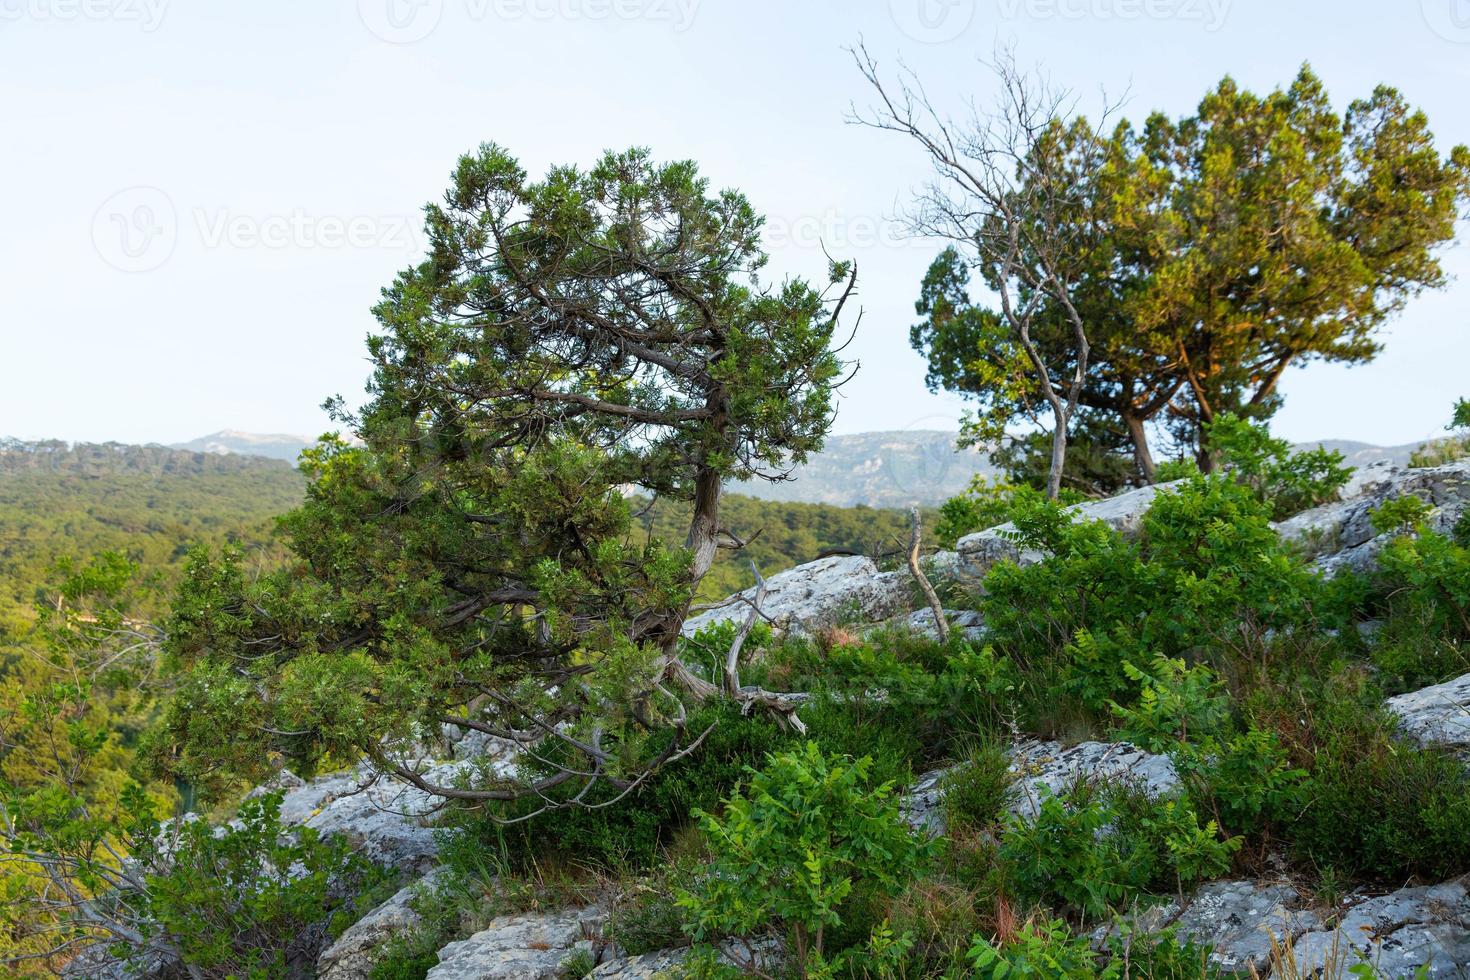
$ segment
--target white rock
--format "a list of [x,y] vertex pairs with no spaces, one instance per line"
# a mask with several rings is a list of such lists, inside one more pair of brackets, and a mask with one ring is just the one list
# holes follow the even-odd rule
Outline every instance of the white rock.
[[531,913],[501,917],[491,921],[486,928],[464,940],[450,944],[439,951],[439,962],[427,973],[426,980],[560,980],[562,963],[577,950],[593,951],[593,938],[606,917],[600,909],[586,908],[545,914]]
[[[679,947],[634,956],[614,959],[601,964],[588,976],[600,980],[671,980],[684,975],[677,968],[687,960],[691,951],[689,947]],[[770,939],[758,939],[748,943],[734,939],[726,941],[721,949],[721,961],[743,970],[753,963],[765,975],[776,973],[785,958],[780,942]]]
[[[1128,784],[1155,798],[1171,793],[1180,786],[1178,776],[1169,757],[1150,753],[1128,743],[1083,742],[1066,749],[1055,741],[1023,741],[1010,748],[1010,771],[1014,774],[1013,791],[1005,810],[1027,821],[1039,815],[1041,800],[1048,795],[1059,795],[1079,783]],[[953,768],[928,772],[915,781],[901,801],[901,813],[912,827],[935,835],[944,833],[943,781]]]
[[1364,960],[1373,964],[1382,978],[1413,978],[1422,967],[1430,978],[1462,978],[1470,975],[1470,899],[1464,879],[1433,886],[1408,888],[1356,904],[1343,917],[1335,930],[1324,929],[1305,933],[1295,943],[1292,950],[1301,976],[1337,980],[1349,980],[1351,967]]
[[348,928],[317,960],[317,980],[367,980],[385,941],[419,926],[422,917],[411,906],[412,899],[431,890],[448,875],[447,869],[440,867],[431,871],[421,879],[401,889],[389,899]]
[[[791,568],[770,577],[761,611],[780,629],[799,633],[812,631],[846,622],[876,622],[907,608],[909,602],[910,582],[907,572],[881,572],[870,558],[862,556],[833,556]],[[742,622],[749,614],[748,600],[754,599],[753,587],[684,622],[683,633],[688,636],[708,626],[728,621]]]
[[[1213,947],[1210,962],[1233,974],[1244,974],[1251,970],[1265,973],[1271,957],[1273,936],[1278,943],[1288,944],[1307,931],[1325,927],[1320,915],[1306,907],[1308,901],[1288,882],[1244,881],[1214,881],[1201,886],[1181,904],[1176,899],[1130,916],[1133,925],[1142,932],[1155,933],[1172,926],[1178,938]],[[1113,927],[1106,927],[1093,934],[1099,948]]]
[[1454,680],[1390,698],[1386,703],[1388,710],[1396,716],[1402,732],[1421,746],[1445,748],[1470,762],[1470,673]]

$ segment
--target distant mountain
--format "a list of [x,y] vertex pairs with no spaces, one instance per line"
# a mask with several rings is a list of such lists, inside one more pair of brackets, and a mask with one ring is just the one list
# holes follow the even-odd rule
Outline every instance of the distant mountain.
[[168,448],[226,455],[244,455],[261,456],[295,462],[302,449],[314,442],[302,436],[286,434],[258,434],[226,429],[187,442],[172,444]]
[[772,483],[758,479],[730,486],[733,492],[768,500],[830,504],[839,506],[906,507],[913,504],[936,505],[966,489],[974,475],[996,473],[983,450],[957,448],[953,431],[907,430],[830,436],[823,451],[794,469],[788,480]]
[[[792,470],[788,478],[774,483],[758,479],[730,485],[731,492],[771,501],[828,504],[838,506],[907,507],[915,503],[932,507],[963,491],[976,474],[993,475],[996,471],[983,450],[956,448],[954,432],[927,430],[906,430],[830,436],[823,451]],[[294,462],[311,440],[290,434],[257,434],[225,429],[169,448],[228,455],[262,456]],[[1350,440],[1323,440],[1320,445],[1341,451],[1351,465],[1362,466],[1384,459],[1403,465],[1422,441],[1388,448]],[[1299,443],[1299,449],[1316,447],[1317,442]]]
[[1351,440],[1323,440],[1319,442],[1299,443],[1295,448],[1299,450],[1315,448],[1320,445],[1324,448],[1341,452],[1345,458],[1347,463],[1355,467],[1361,467],[1385,460],[1401,466],[1407,464],[1412,453],[1431,441],[1427,439],[1397,446],[1383,447]]

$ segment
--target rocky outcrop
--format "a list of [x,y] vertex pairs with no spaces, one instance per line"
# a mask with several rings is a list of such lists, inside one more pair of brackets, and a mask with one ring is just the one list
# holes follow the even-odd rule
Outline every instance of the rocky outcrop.
[[[1210,961],[1221,969],[1240,976],[1253,970],[1266,976],[1273,951],[1273,941],[1286,946],[1310,930],[1325,928],[1321,916],[1308,907],[1308,900],[1291,883],[1241,880],[1209,882],[1182,902],[1176,898],[1128,917],[1133,928],[1143,933],[1156,933],[1172,926],[1178,938],[1212,948]],[[1104,927],[1093,936],[1100,949],[1104,940],[1116,927]]]
[[[936,576],[948,579],[966,588],[977,589],[992,566],[1003,560],[1011,560],[1023,565],[1039,562],[1045,557],[1039,552],[1022,549],[1012,538],[1015,532],[1014,524],[1006,523],[961,538],[957,543],[955,552],[938,554],[931,560]],[[1143,487],[1106,499],[1086,502],[1067,508],[1074,521],[1100,520],[1126,537],[1136,535],[1141,528],[1143,517],[1158,494],[1180,485],[1175,482]]]
[[[944,617],[952,632],[958,632],[968,639],[978,641],[984,639],[985,631],[983,617],[979,612],[971,610],[943,610]],[[892,617],[882,625],[903,629],[937,639],[938,633],[933,612],[926,608],[917,611]]]
[[[680,968],[692,952],[689,947],[679,947],[634,956],[613,959],[599,965],[589,976],[595,980],[673,980],[685,974]],[[741,969],[754,964],[765,976],[778,971],[784,957],[781,945],[774,940],[764,939],[748,942],[729,940],[723,945],[720,955],[721,961]]]
[[317,960],[317,980],[367,980],[385,941],[419,926],[422,917],[411,905],[415,898],[432,890],[449,874],[445,868],[436,868],[419,880],[401,889],[385,902],[349,927]]
[[[1009,750],[1014,781],[1006,812],[1027,820],[1035,818],[1046,795],[1057,795],[1080,783],[1126,783],[1154,797],[1164,796],[1179,787],[1179,778],[1168,756],[1151,754],[1128,743],[1086,742],[1067,748],[1054,741],[1022,741]],[[935,770],[920,777],[905,795],[900,805],[905,819],[914,828],[936,835],[944,833],[943,796],[944,779],[954,769]]]
[[1445,748],[1470,763],[1470,673],[1453,680],[1388,699],[1385,706],[1396,718],[1403,734],[1422,746]]
[[[761,612],[779,629],[795,633],[810,632],[847,622],[868,623],[880,621],[909,608],[910,582],[907,572],[881,572],[871,558],[860,556],[833,556],[804,564],[772,576],[768,581]],[[690,618],[683,626],[684,635],[692,635],[701,629],[727,621],[743,622],[748,615],[755,592],[753,588],[731,597],[717,607]]]
[[439,951],[439,962],[426,974],[426,980],[561,980],[563,963],[578,950],[596,953],[593,940],[606,917],[604,912],[594,907],[550,913],[531,913],[501,917],[493,920],[482,930],[462,941],[451,943]]
[[1432,886],[1409,888],[1360,902],[1348,909],[1334,928],[1309,931],[1295,940],[1292,951],[1300,976],[1336,980],[1349,980],[1353,966],[1365,961],[1374,965],[1378,976],[1389,978],[1414,978],[1421,969],[1429,978],[1462,978],[1470,976],[1470,897],[1464,879]]
[[1303,512],[1275,525],[1282,538],[1299,546],[1328,576],[1347,570],[1361,573],[1374,570],[1379,552],[1392,536],[1378,535],[1371,525],[1370,514],[1386,501],[1413,493],[1433,508],[1427,523],[1431,530],[1448,533],[1470,504],[1470,459],[1433,468],[1403,468],[1389,465],[1368,467],[1344,489],[1342,500]]
[[[305,782],[287,772],[276,779],[285,792],[280,810],[283,824],[311,826],[322,834],[342,834],[360,854],[378,865],[422,873],[434,865],[437,849],[432,821],[444,800],[386,776],[376,776],[365,765],[353,769],[327,774]],[[453,761],[439,762],[416,768],[428,782],[438,785],[472,784],[489,778],[502,778],[513,773],[515,762],[509,751]]]

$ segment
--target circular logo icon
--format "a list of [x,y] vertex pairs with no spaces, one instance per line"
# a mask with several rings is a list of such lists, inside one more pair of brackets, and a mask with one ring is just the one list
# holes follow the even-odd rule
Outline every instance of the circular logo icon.
[[158,268],[172,255],[178,239],[178,223],[174,204],[167,194],[155,187],[135,186],[118,192],[103,202],[94,215],[92,226],[93,243],[102,259],[114,268],[124,272],[145,272]]
[[896,25],[907,36],[922,43],[942,43],[956,39],[970,26],[975,14],[975,0],[889,0],[890,14]]
[[1421,0],[1422,12],[1426,23],[1440,37],[1453,43],[1470,44],[1470,0]]
[[359,17],[372,34],[386,42],[396,44],[408,44],[424,39],[438,26],[443,12],[443,0],[358,0]]

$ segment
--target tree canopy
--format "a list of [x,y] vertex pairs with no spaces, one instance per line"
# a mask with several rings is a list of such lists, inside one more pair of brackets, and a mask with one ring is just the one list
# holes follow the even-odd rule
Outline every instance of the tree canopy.
[[[1203,99],[1194,115],[1175,120],[1156,112],[1139,129],[1124,120],[1113,131],[1097,178],[1078,187],[1092,197],[1090,214],[1100,215],[1101,236],[1069,292],[1090,339],[1090,358],[1079,404],[1109,417],[1131,443],[1141,479],[1154,476],[1148,428],[1163,425],[1209,469],[1213,458],[1199,437],[1203,426],[1224,413],[1265,420],[1280,406],[1279,381],[1289,367],[1316,360],[1361,364],[1378,353],[1377,330],[1416,294],[1445,284],[1436,248],[1450,241],[1470,193],[1470,148],[1458,145],[1442,156],[1436,149],[1427,118],[1387,85],[1335,112],[1319,78],[1305,65],[1290,85],[1259,97],[1227,77]],[[1030,374],[1016,371],[1015,350],[995,338],[1003,314],[993,303],[969,295],[971,265],[957,249],[942,252],[923,282],[912,342],[929,360],[928,384],[976,396],[991,428],[1032,420],[1040,394]],[[1033,325],[1038,350],[1052,351],[1051,373],[1061,375],[1073,367],[1063,339],[1073,331],[1070,313],[1052,300]]]
[[[340,759],[366,754],[383,769],[442,796],[506,800],[531,788],[499,784],[470,788],[430,785],[394,752],[450,725],[516,739],[551,732],[583,759],[539,781],[538,791],[574,778],[628,784],[613,746],[623,734],[684,723],[684,706],[666,683],[708,694],[712,687],[677,660],[676,642],[696,586],[731,533],[720,524],[721,483],[730,478],[771,477],[819,447],[832,418],[831,390],[843,367],[830,346],[855,270],[834,262],[827,291],[796,279],[772,285],[762,281],[761,219],[738,191],[711,192],[692,163],[655,164],[643,150],[607,155],[589,170],[560,166],[534,182],[502,148],[488,145],[460,160],[444,202],[426,207],[429,257],[398,276],[374,311],[383,329],[367,342],[374,369],[367,407],[349,416],[364,445],[328,441],[305,457],[312,480],[306,505],[283,520],[296,560],[280,574],[252,581],[229,556],[195,563],[169,625],[170,650],[185,672],[160,748],[169,763],[193,778],[257,776],[273,756],[309,767],[326,752]],[[630,491],[686,504],[690,515],[683,542],[635,535]]]

